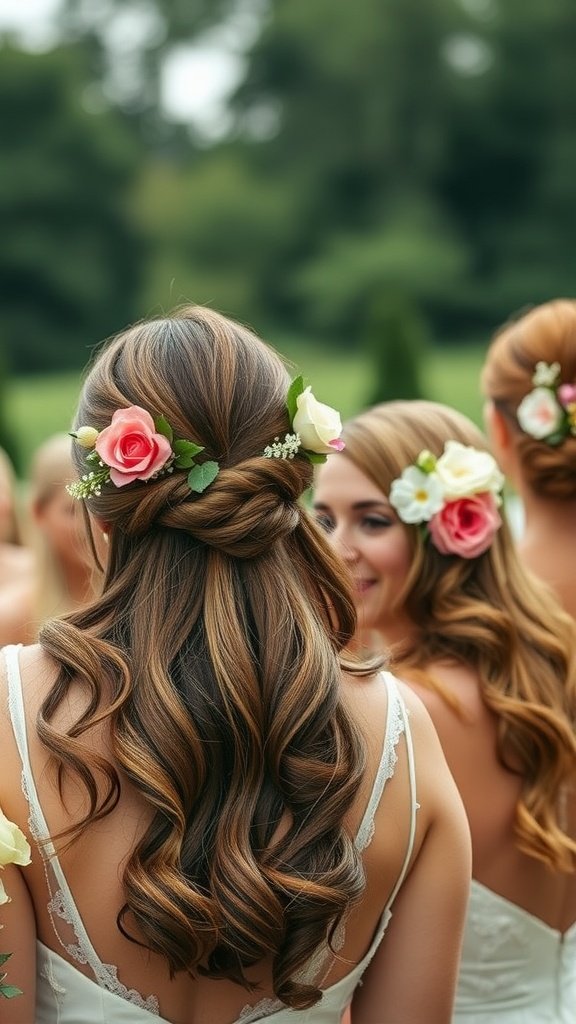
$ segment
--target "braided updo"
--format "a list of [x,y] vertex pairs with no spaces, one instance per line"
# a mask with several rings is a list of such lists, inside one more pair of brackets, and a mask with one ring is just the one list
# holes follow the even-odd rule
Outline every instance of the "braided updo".
[[[170,318],[141,323],[116,337],[98,354],[83,386],[76,422],[103,431],[117,410],[137,406],[168,421],[176,437],[203,447],[197,462],[217,461],[220,471],[202,493],[193,492],[179,469],[120,487],[107,483],[84,499],[91,513],[109,527],[110,543],[102,597],[84,611],[44,627],[40,643],[62,669],[40,713],[39,735],[63,771],[75,773],[87,792],[89,812],[71,831],[76,835],[116,806],[125,777],[152,810],[152,820],[133,848],[123,874],[126,904],[118,919],[119,929],[165,959],[170,971],[200,972],[248,986],[246,968],[271,956],[275,995],[293,1008],[315,1005],[321,990],[298,979],[301,969],[357,899],[365,883],[358,854],[343,824],[363,776],[364,746],[342,702],[339,654],[355,633],[355,611],[345,571],[299,499],[311,482],[312,466],[300,451],[292,458],[264,458],[264,449],[291,428],[286,402],[290,378],[279,356],[251,332],[209,310],[192,306]],[[65,737],[54,723],[74,679],[80,679],[88,703]],[[113,758],[90,756],[80,737],[96,721],[108,723]],[[74,445],[79,472],[85,472],[85,451]]]

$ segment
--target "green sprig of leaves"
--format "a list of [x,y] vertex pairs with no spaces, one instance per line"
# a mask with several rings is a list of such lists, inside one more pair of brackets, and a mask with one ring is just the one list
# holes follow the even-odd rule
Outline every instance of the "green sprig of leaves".
[[[6,972],[0,974],[0,996],[9,999],[13,998],[22,994],[22,992],[18,987],[9,984],[5,984],[5,979],[7,976]],[[9,954],[0,954],[0,968],[8,961],[12,954],[8,953]]]
[[164,416],[160,415],[154,419],[156,430],[168,439],[171,445],[174,456],[171,464],[174,469],[190,469],[187,479],[187,483],[191,490],[197,493],[201,493],[213,482],[219,471],[219,464],[213,460],[198,465],[195,460],[196,456],[205,450],[204,446],[199,445],[192,441],[184,439],[174,440],[173,430]]

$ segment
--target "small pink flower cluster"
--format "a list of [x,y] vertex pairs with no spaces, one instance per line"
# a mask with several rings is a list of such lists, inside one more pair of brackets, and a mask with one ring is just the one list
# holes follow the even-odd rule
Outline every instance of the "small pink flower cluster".
[[540,360],[536,365],[532,379],[534,388],[524,396],[518,407],[516,415],[520,426],[526,434],[551,446],[558,446],[570,435],[576,435],[576,383],[559,383],[561,372],[560,362],[549,364]]

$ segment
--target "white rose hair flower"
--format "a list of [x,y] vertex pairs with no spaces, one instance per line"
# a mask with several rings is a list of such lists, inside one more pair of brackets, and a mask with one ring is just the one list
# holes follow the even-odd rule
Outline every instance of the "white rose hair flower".
[[455,555],[468,559],[477,557],[487,550],[502,522],[498,509],[500,504],[504,478],[493,457],[487,453],[451,440],[446,442],[443,454],[437,459],[427,450],[422,451],[414,464],[404,469],[400,477],[392,481],[389,497],[390,504],[394,507],[401,521],[409,525],[426,524],[426,536],[442,555]]
[[341,438],[342,426],[340,414],[334,409],[318,401],[313,394],[310,386],[305,386],[303,376],[300,375],[292,381],[287,396],[286,405],[293,433],[286,433],[283,442],[277,436],[271,445],[266,446],[263,455],[268,458],[293,459],[299,450],[311,463],[322,463],[326,461],[327,455],[344,449],[345,445]]
[[443,484],[447,500],[485,492],[490,492],[498,497],[504,485],[504,477],[493,457],[488,452],[480,451],[471,446],[467,446],[450,439],[445,446],[443,455],[436,462],[436,473]]
[[559,362],[549,364],[543,361],[537,361],[532,378],[533,389],[524,396],[516,411],[517,420],[523,432],[536,440],[541,441],[551,446],[559,446],[569,435],[576,435],[576,385],[572,383],[560,383],[561,373],[561,366]]
[[[7,818],[0,809],[0,869],[10,864],[25,866],[31,862],[31,853],[30,846],[24,835],[18,826]],[[22,994],[20,989],[13,985],[6,983],[6,973],[1,970],[12,954],[3,952],[0,956],[0,998],[12,998]],[[10,901],[9,897],[0,879],[0,906]]]

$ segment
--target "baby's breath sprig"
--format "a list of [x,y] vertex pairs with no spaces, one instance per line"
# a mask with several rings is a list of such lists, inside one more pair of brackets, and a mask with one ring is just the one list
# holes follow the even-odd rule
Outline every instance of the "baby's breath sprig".
[[299,433],[286,433],[284,440],[281,442],[279,436],[276,436],[272,444],[265,447],[263,454],[265,458],[270,458],[286,460],[292,460],[295,456],[301,446],[301,441]]
[[101,496],[101,487],[110,481],[110,468],[104,464],[95,449],[86,456],[86,462],[95,464],[95,468],[86,473],[78,480],[67,485],[66,489],[71,496],[76,499],[84,499],[93,496]]

